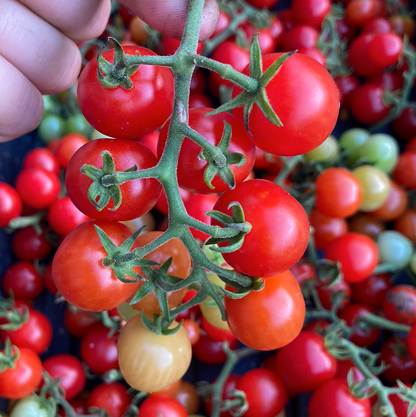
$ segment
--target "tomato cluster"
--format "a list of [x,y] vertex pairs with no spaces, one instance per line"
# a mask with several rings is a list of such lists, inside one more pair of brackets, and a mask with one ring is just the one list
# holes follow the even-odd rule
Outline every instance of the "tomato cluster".
[[[333,5],[329,0],[293,0],[289,9],[277,8],[275,0],[224,1],[215,33],[190,56],[179,41],[162,35],[154,46],[154,32],[122,5],[109,22],[124,28],[121,44],[114,40],[104,52],[80,42],[86,63],[75,89],[45,100],[45,114],[37,134],[47,145],[28,152],[14,181],[0,182],[0,226],[13,233],[10,238],[13,260],[1,276],[0,323],[0,396],[9,400],[10,417],[83,414],[119,417],[127,415],[181,417],[188,415],[276,417],[305,393],[312,393],[307,410],[308,417],[369,416],[383,405],[403,417],[414,400],[410,388],[416,379],[416,254],[416,214],[413,195],[416,188],[416,115],[409,95],[415,79],[415,24],[403,0],[394,5],[380,0],[348,0]],[[56,348],[63,325],[55,316],[58,310],[76,349],[64,352]],[[188,367],[196,371],[202,366],[211,384],[194,387]],[[229,365],[254,352],[258,364],[236,371]],[[334,125],[341,119],[348,119],[348,129]],[[46,298],[49,311],[38,308]]]

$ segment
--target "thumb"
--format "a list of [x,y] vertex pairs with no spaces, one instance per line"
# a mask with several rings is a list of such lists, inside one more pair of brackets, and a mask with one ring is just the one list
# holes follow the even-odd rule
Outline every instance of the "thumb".
[[[133,11],[145,22],[153,28],[165,35],[177,39],[181,39],[185,23],[188,6],[190,0],[118,0],[124,5]],[[219,14],[219,8],[216,0],[205,0],[199,37],[200,40],[205,40],[212,34],[216,27]]]

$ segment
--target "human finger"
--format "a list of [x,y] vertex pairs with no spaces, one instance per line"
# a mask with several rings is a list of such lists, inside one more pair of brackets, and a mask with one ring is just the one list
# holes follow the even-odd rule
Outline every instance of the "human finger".
[[75,81],[81,67],[81,56],[75,43],[57,29],[42,19],[21,3],[13,0],[2,0],[2,12],[0,16],[0,27],[2,27],[2,41],[0,45],[0,55],[13,65],[37,87],[42,94],[51,94],[62,91],[70,87]]
[[29,132],[36,128],[41,121],[43,110],[43,104],[42,97],[39,91],[16,67],[0,56],[0,90],[2,93],[0,96],[0,142],[4,142],[13,139]]
[[[177,39],[181,39],[184,28],[187,12],[189,0],[120,0],[124,5],[134,11],[142,20],[155,29],[167,36]],[[205,40],[212,34],[216,27],[219,14],[219,8],[216,0],[205,0],[199,36],[200,40]]]
[[110,0],[53,0],[18,0],[34,13],[49,23],[70,38],[76,40],[82,40],[91,39],[100,36],[104,30],[108,22],[111,8],[111,4]]

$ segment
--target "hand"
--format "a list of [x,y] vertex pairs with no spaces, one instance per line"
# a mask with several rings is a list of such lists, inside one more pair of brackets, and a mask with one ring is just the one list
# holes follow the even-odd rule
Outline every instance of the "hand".
[[[110,12],[110,0],[3,0],[0,18],[1,37],[0,50],[0,134],[0,142],[11,140],[35,129],[41,121],[43,110],[42,94],[53,94],[66,90],[75,82],[81,67],[81,57],[75,41],[97,37],[104,31]],[[167,36],[180,38],[184,27],[188,0],[123,0],[122,3],[133,10],[147,23]],[[207,39],[215,28],[219,12],[216,0],[205,1],[204,12],[200,34],[201,39]]]

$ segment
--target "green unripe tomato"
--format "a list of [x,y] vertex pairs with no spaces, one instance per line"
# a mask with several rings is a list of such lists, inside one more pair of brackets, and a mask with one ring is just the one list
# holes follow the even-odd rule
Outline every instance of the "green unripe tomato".
[[10,414],[10,417],[47,417],[51,415],[51,410],[46,409],[48,408],[43,408],[40,402],[38,396],[32,395],[19,400],[13,408]]
[[73,133],[78,133],[83,135],[88,138],[89,138],[91,134],[93,129],[92,127],[81,113],[77,114],[69,117],[65,122],[65,132],[66,134]]
[[370,164],[386,173],[391,173],[396,164],[399,152],[399,147],[396,140],[390,135],[381,133],[379,134],[375,134],[368,137],[364,144],[359,147],[358,152],[359,158],[366,158]]
[[47,144],[51,142],[51,141],[55,139],[60,138],[64,135],[65,131],[65,122],[60,116],[52,114],[45,114],[37,130],[37,132],[42,141]]
[[362,199],[359,210],[365,212],[370,212],[376,210],[381,207],[387,198],[390,190],[390,179],[384,172],[379,169],[369,165],[363,165],[352,171],[353,175],[357,178],[361,185],[362,189]]
[[339,144],[341,149],[345,150],[347,154],[347,159],[350,164],[356,162],[359,157],[358,152],[358,148],[365,143],[367,139],[370,135],[370,132],[364,129],[360,128],[351,128],[346,131],[340,136],[339,140]]
[[408,265],[413,253],[413,246],[411,241],[399,232],[388,230],[390,231],[385,231],[379,234],[377,241],[380,262],[385,263],[393,263],[398,269],[402,269]]
[[339,151],[339,147],[338,142],[334,136],[330,135],[322,144],[313,150],[304,154],[304,157],[307,162],[335,162],[338,158]]

